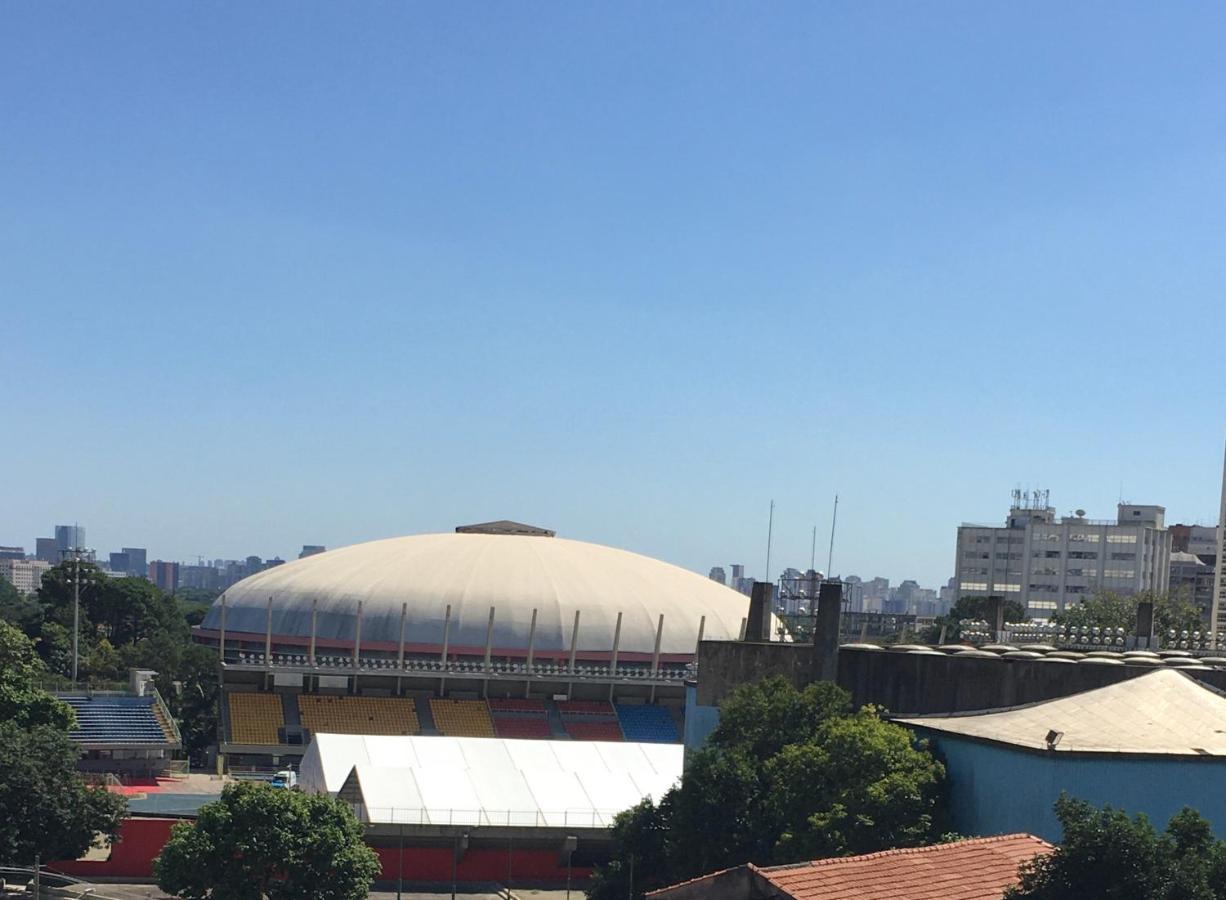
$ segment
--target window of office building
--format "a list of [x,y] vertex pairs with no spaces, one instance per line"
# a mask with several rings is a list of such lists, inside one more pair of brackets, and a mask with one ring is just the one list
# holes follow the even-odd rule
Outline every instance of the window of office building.
[[1107,578],[1128,579],[1133,579],[1135,576],[1135,570],[1131,569],[1106,569],[1103,576]]
[[1058,605],[1056,601],[1052,600],[1029,600],[1027,605],[1029,610],[1046,611],[1057,609]]
[[1119,534],[1109,534],[1107,538],[1108,543],[1136,543],[1137,539],[1135,535]]
[[1136,559],[1136,553],[1113,552],[1110,557],[1112,560],[1121,561],[1132,561]]
[[1098,543],[1100,535],[1091,533],[1071,533],[1069,537],[1070,542]]
[[986,582],[971,582],[963,581],[960,585],[961,590],[966,591],[987,591],[987,586]]
[[1069,559],[1075,559],[1094,560],[1098,559],[1098,552],[1076,551],[1071,551],[1067,554]]

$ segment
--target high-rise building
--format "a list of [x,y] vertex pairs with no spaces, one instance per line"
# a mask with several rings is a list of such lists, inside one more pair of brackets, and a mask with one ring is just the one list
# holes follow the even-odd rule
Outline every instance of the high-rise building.
[[1171,535],[1164,522],[1165,508],[1153,505],[1118,504],[1116,520],[1090,520],[1081,509],[1062,519],[1048,503],[1047,491],[1017,492],[1004,526],[965,524],[958,528],[956,568],[957,596],[996,597],[1019,600],[1028,615],[1041,620],[1101,590],[1130,595],[1145,590],[1166,591],[1169,583]]
[[1200,610],[1202,618],[1207,627],[1211,624],[1217,554],[1218,528],[1210,526],[1175,524],[1169,527],[1172,538],[1172,548],[1168,589],[1172,594],[1182,594]]
[[305,558],[311,556],[320,554],[326,552],[326,547],[322,545],[303,545],[302,549],[298,556],[299,559]]
[[711,568],[709,574],[710,579],[723,585],[727,585],[727,577],[723,567],[716,566]]
[[125,552],[113,552],[109,554],[109,568],[111,572],[120,575],[128,575],[130,571],[130,556]]
[[24,560],[25,556],[24,547],[16,546],[0,546],[0,559],[19,560]]
[[42,574],[51,568],[51,564],[45,561],[20,559],[0,559],[0,577],[10,582],[20,592],[24,594],[32,593],[40,587]]
[[85,548],[85,528],[77,525],[57,525],[55,529],[55,539],[59,555],[57,562],[69,557],[72,550]]
[[60,562],[60,554],[58,544],[55,538],[36,538],[36,544],[35,555],[36,559],[49,563],[53,565]]
[[168,593],[173,593],[179,586],[179,563],[156,560],[149,564],[148,571],[148,578],[161,590]]
[[126,571],[132,575],[142,577],[147,577],[148,568],[147,561],[147,551],[145,548],[123,547],[121,552],[128,556],[129,563]]

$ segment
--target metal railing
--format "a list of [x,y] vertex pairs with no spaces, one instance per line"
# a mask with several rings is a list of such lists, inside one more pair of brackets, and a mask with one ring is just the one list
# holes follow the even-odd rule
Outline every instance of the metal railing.
[[273,668],[307,673],[378,674],[392,675],[514,679],[531,678],[554,678],[570,680],[595,679],[675,683],[693,677],[693,664],[667,664],[654,671],[649,667],[622,665],[615,667],[576,663],[573,669],[566,663],[517,663],[452,660],[406,658],[402,666],[397,658],[366,656],[355,661],[350,655],[317,654],[313,662],[307,654],[272,652],[270,661],[264,652],[226,649],[224,663],[228,666],[266,669]]

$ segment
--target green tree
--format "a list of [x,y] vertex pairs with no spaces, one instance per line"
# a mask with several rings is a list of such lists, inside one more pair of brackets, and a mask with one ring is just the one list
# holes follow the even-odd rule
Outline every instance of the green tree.
[[721,704],[721,720],[708,745],[690,758],[682,782],[654,805],[649,799],[617,819],[611,862],[598,868],[589,895],[590,900],[616,900],[706,872],[744,863],[779,864],[819,856],[842,855],[935,842],[944,830],[944,767],[905,729],[883,720],[871,706],[851,714],[849,696],[831,683],[817,683],[799,691],[782,677],[740,687]]
[[[920,638],[927,643],[937,643],[944,628],[946,642],[954,642],[960,640],[964,621],[986,621],[989,613],[989,598],[985,596],[975,596],[961,595],[947,615],[937,617],[934,622],[920,633]],[[1013,623],[1025,621],[1025,610],[1019,600],[1007,598],[1003,601],[1004,613],[1003,618],[1006,623]]]
[[1199,611],[1183,592],[1165,593],[1146,591],[1131,595],[1122,595],[1108,591],[1099,591],[1090,597],[1053,615],[1052,621],[1061,625],[1077,627],[1123,628],[1129,635],[1135,630],[1138,605],[1142,602],[1153,602],[1155,631],[1160,637],[1173,628],[1176,632],[1200,630],[1204,628]]
[[1062,796],[1054,807],[1063,829],[1063,842],[1052,852],[1022,866],[1018,885],[1005,894],[1014,900],[1084,900],[1089,897],[1107,900],[1223,900],[1226,896],[1226,843],[1213,838],[1209,825],[1196,811],[1186,808],[1169,821],[1165,834],[1159,835],[1143,814],[1131,819],[1126,813],[1108,806],[1098,809],[1085,802]]
[[178,823],[154,866],[160,889],[188,900],[292,900],[363,900],[380,867],[376,854],[364,844],[362,827],[345,803],[324,795],[309,795],[254,783],[227,785],[219,801],[203,806],[195,823]]
[[0,838],[0,863],[30,865],[37,855],[44,862],[77,858],[88,848],[98,833],[114,837],[126,812],[126,802],[122,796],[86,786],[75,768],[79,753],[78,747],[62,729],[47,724],[24,728],[11,720],[0,723]]
[[38,687],[38,680],[46,671],[28,637],[15,627],[0,620],[0,722],[7,722],[19,727],[47,725],[66,731],[73,723],[74,717],[71,708]]
[[0,578],[0,619],[10,622],[32,637],[38,634],[42,618],[41,606],[33,596],[25,595],[6,579]]
[[215,650],[200,645],[190,644],[183,648],[182,658],[175,679],[169,682],[160,674],[157,680],[157,686],[179,724],[184,749],[195,766],[203,766],[206,761],[206,750],[217,739],[219,701],[218,658]]
[[103,636],[92,648],[82,667],[84,673],[90,681],[112,681],[121,677],[123,673],[123,662],[119,654],[109,640]]

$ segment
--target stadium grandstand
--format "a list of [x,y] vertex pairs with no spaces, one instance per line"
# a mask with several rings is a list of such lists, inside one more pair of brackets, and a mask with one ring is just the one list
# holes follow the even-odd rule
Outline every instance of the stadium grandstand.
[[623,550],[556,537],[552,531],[505,520],[456,528],[454,533],[418,535],[368,542],[311,556],[252,575],[224,592],[194,632],[195,640],[215,647],[222,658],[223,682],[219,763],[235,769],[295,764],[316,733],[382,736],[430,736],[661,743],[681,741],[685,678],[692,677],[698,642],[742,637],[750,601],[745,596],[696,573]]
[[78,765],[81,770],[133,775],[150,776],[164,772],[171,764],[174,752],[182,748],[181,738],[175,720],[151,682],[152,671],[133,669],[129,690],[83,690],[57,693],[58,697],[73,709],[76,721],[70,736],[79,745],[82,755]]

